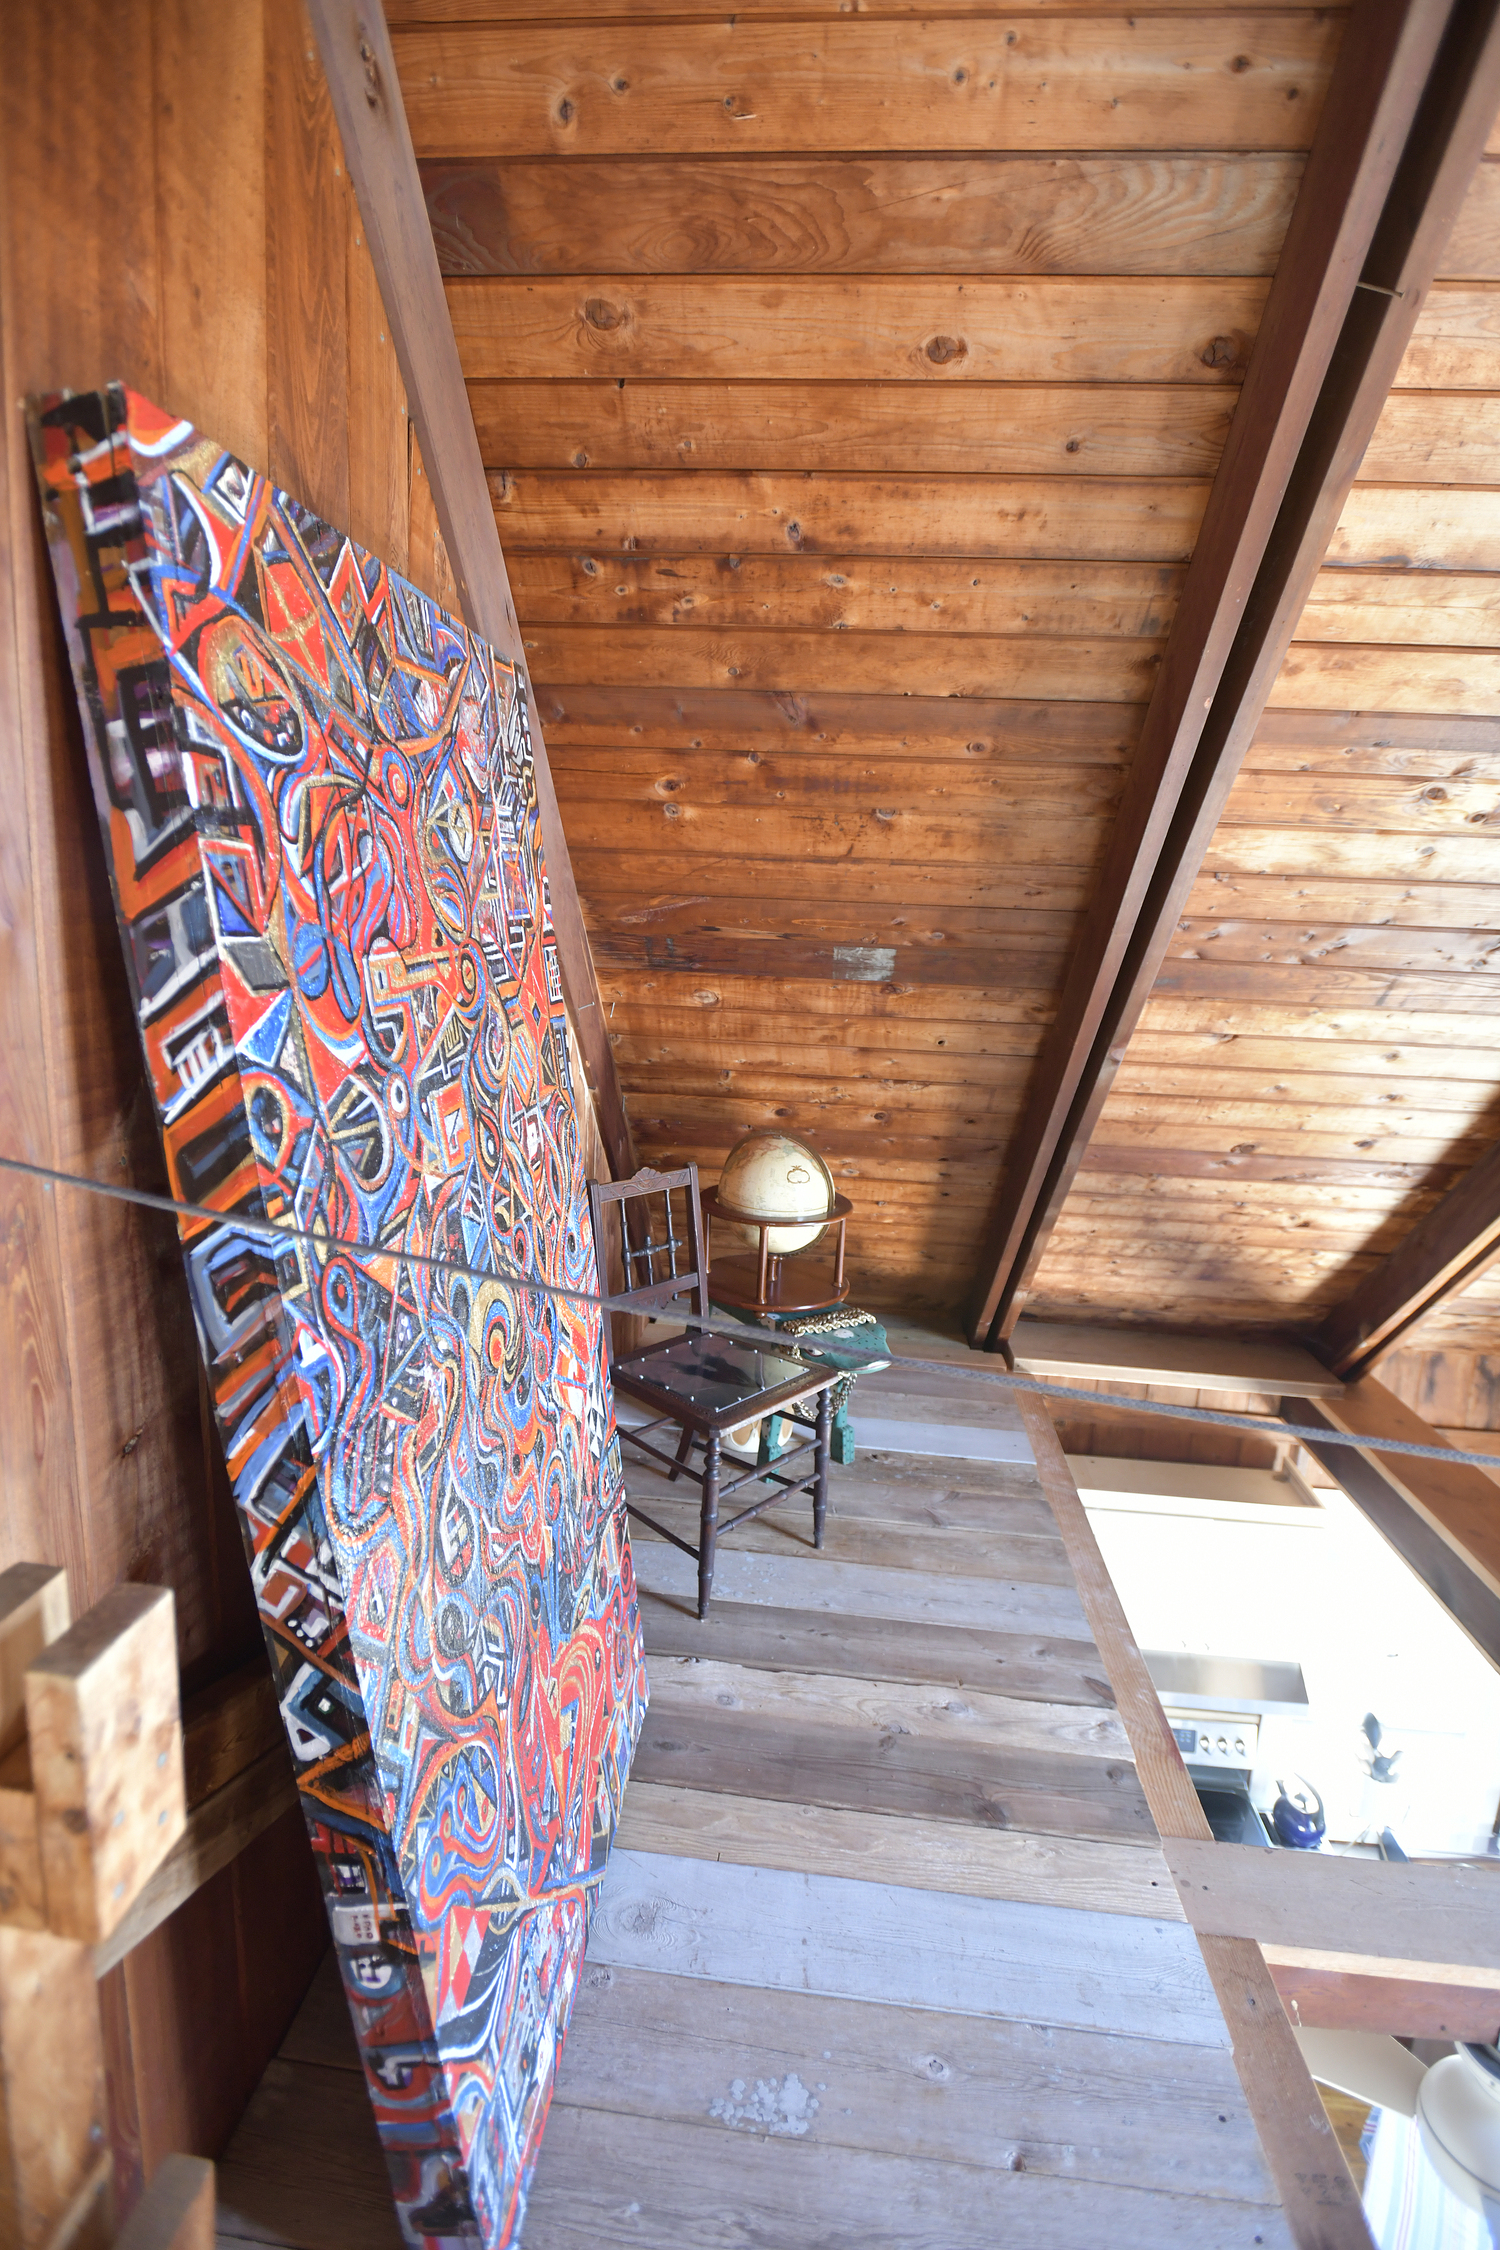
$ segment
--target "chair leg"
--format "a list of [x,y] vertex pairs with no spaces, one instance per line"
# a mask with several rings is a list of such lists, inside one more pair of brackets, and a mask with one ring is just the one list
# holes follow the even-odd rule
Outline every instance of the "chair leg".
[[701,1621],[708,1611],[714,1577],[720,1466],[721,1440],[718,1431],[710,1431],[705,1439],[706,1457],[702,1480],[702,1505],[700,1525],[698,1616]]
[[685,1424],[676,1456],[676,1465],[668,1472],[668,1483],[676,1481],[687,1461],[691,1450],[693,1435],[691,1427]]
[[814,1527],[815,1547],[821,1549],[824,1543],[828,1496],[828,1478],[832,1408],[830,1387],[821,1391],[817,1397],[814,1502]]

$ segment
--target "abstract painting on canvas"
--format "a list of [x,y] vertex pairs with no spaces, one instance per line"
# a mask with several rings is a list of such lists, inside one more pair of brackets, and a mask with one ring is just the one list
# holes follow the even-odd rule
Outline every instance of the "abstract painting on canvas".
[[[31,426],[58,591],[139,1022],[176,1199],[188,1279],[278,1692],[402,2225],[411,2243],[513,2243],[646,1693],[580,1148],[523,690],[512,668],[421,592],[189,425],[117,387],[32,402]],[[267,1219],[287,1231],[284,1246],[247,1223]]]

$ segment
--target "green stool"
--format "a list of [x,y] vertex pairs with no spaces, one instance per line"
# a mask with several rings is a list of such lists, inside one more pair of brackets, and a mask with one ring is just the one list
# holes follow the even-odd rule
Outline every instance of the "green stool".
[[[874,1315],[846,1305],[835,1305],[822,1310],[781,1315],[770,1313],[755,1315],[721,1305],[713,1308],[741,1323],[752,1322],[792,1339],[807,1342],[821,1358],[846,1370],[832,1390],[831,1459],[840,1466],[852,1466],[857,1455],[848,1402],[858,1374],[878,1371],[889,1364],[888,1342],[883,1326]],[[768,1415],[761,1425],[757,1465],[765,1469],[783,1447],[783,1416]]]

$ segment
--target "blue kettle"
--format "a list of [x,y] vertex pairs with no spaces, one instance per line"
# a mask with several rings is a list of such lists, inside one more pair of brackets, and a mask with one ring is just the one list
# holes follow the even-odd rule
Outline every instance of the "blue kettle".
[[[1272,1810],[1272,1825],[1281,1844],[1289,1848],[1305,1850],[1317,1850],[1327,1830],[1322,1798],[1304,1780],[1303,1789],[1293,1798],[1282,1781],[1277,1781],[1278,1796]],[[1310,1795],[1314,1810],[1308,1810],[1307,1801]]]

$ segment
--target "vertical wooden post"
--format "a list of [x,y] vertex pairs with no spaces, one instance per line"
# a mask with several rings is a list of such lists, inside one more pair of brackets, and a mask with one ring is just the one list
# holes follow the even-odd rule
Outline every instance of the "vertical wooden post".
[[44,2250],[82,2190],[86,2193],[104,2150],[104,2073],[94,1967],[90,1947],[49,1933],[0,1926],[0,2240],[17,2250]]

